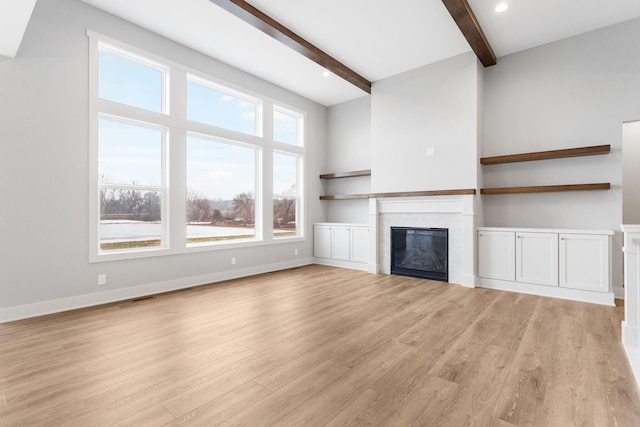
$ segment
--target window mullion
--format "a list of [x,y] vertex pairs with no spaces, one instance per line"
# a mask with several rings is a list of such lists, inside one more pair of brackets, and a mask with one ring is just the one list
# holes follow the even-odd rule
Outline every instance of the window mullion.
[[167,205],[169,210],[168,219],[169,246],[174,249],[186,248],[186,208],[187,192],[186,165],[187,161],[186,146],[187,133],[185,129],[186,121],[186,73],[179,69],[172,69],[170,75],[169,111],[171,112],[171,119],[173,127],[171,129],[171,142],[169,146],[168,157],[169,161],[167,189],[168,195],[168,201]]
[[263,190],[262,215],[263,237],[265,241],[273,241],[273,197],[274,193],[273,188],[273,150],[270,148],[264,148],[262,151],[262,178]]

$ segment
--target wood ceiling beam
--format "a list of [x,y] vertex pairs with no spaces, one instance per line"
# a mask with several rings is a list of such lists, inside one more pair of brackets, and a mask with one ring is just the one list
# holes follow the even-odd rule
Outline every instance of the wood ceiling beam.
[[242,0],[209,0],[213,3],[217,5],[261,31],[277,40],[323,67],[332,73],[340,77],[359,88],[367,93],[371,94],[371,82],[366,79],[320,49],[248,3]]
[[466,0],[442,0],[445,6],[468,42],[482,64],[486,67],[491,66],[496,64],[496,57],[477,20],[471,8]]

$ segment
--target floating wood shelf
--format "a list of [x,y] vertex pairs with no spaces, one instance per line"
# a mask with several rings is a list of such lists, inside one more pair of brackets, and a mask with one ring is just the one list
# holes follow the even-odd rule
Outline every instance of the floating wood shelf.
[[380,193],[374,193],[369,195],[370,198],[380,198],[403,197],[433,196],[452,195],[471,195],[476,194],[476,189],[457,189],[455,190],[444,190],[424,191],[402,192]]
[[594,184],[583,184],[561,185],[539,186],[517,187],[491,188],[485,188],[480,190],[480,194],[505,194],[528,193],[556,192],[573,191],[610,190],[610,183],[596,183]]
[[369,194],[352,194],[350,195],[330,195],[320,196],[320,200],[344,200],[363,199],[367,199],[369,198]]
[[344,172],[331,173],[327,174],[321,174],[319,179],[330,179],[345,178],[352,177],[367,176],[371,176],[371,169],[367,170],[364,170]]
[[560,158],[574,157],[592,155],[605,154],[610,152],[610,145],[600,145],[598,146],[582,147],[576,148],[527,153],[508,155],[489,157],[484,157],[480,159],[480,164],[487,165],[509,163]]
[[453,195],[472,195],[476,194],[476,189],[459,189],[457,190],[445,190],[423,191],[403,192],[381,193],[364,194],[342,195],[334,195],[320,196],[320,200],[349,200],[356,199],[379,198],[406,197],[434,196]]

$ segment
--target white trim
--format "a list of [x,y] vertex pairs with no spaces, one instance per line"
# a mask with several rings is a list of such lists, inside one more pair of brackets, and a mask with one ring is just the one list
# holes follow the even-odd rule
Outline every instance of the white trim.
[[464,287],[470,288],[474,288],[478,286],[476,276],[472,274],[464,274],[461,276],[461,280],[459,284],[460,285]]
[[480,231],[507,231],[520,232],[551,233],[574,234],[604,235],[608,235],[612,236],[616,233],[612,230],[589,230],[567,229],[534,228],[501,227],[478,227],[477,230]]
[[58,299],[4,308],[0,308],[0,323],[4,323],[29,318],[115,302],[203,285],[276,271],[308,265],[315,263],[313,258],[302,259],[221,272],[146,284],[138,286],[118,289],[103,292]]
[[369,264],[365,263],[354,262],[323,258],[314,258],[314,263],[316,264],[335,267],[351,269],[369,272]]
[[624,287],[622,286],[613,286],[612,289],[616,299],[624,300],[625,297],[624,292]]
[[307,241],[307,238],[302,236],[292,236],[290,237],[284,237],[273,240],[254,240],[238,241],[232,240],[228,241],[220,241],[213,244],[192,245],[187,247],[171,248],[152,248],[144,250],[144,248],[131,252],[124,251],[111,253],[104,253],[100,255],[98,259],[90,259],[90,263],[110,262],[115,261],[147,258],[154,257],[176,255],[224,250],[251,247],[269,246],[269,245],[290,243],[303,242]]
[[535,295],[583,302],[611,306],[615,306],[615,297],[613,292],[604,293],[549,286],[544,286],[483,278],[478,278],[476,286],[491,289]]
[[409,198],[383,199],[378,199],[378,214],[413,213],[428,213],[432,214],[439,213],[452,213],[457,214],[466,213],[464,201],[460,199],[451,199],[446,196],[433,196],[428,198],[416,197]]

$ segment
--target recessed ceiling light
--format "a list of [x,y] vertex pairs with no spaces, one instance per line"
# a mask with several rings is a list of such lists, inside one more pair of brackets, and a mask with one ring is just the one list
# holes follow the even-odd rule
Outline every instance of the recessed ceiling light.
[[331,75],[331,73],[327,70],[325,70],[322,75],[324,76],[322,77],[330,77]]
[[506,3],[500,3],[494,8],[495,12],[500,13],[506,11],[508,8],[508,4]]

